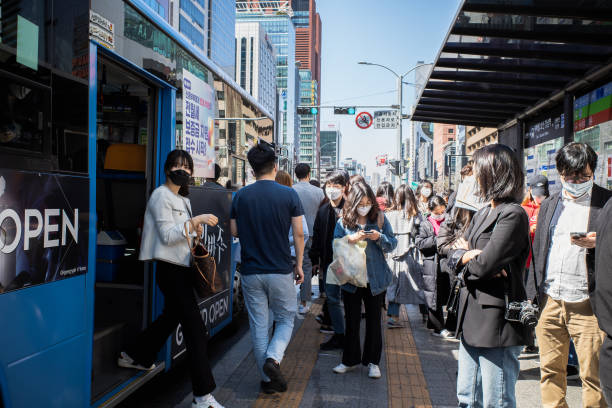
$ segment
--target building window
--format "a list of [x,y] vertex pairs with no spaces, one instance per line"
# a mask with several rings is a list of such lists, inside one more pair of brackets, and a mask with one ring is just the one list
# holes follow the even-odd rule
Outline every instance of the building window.
[[246,89],[246,47],[247,41],[245,37],[242,37],[241,42],[241,63],[240,68],[240,84],[243,89]]
[[454,129],[450,128],[449,127],[448,132],[449,134],[453,134],[454,133]]
[[254,49],[253,51],[254,45],[254,41],[253,37],[250,37],[250,86],[250,93],[252,96],[253,92],[253,59]]
[[191,0],[180,0],[180,8],[190,17],[193,22],[202,28],[204,28],[204,14],[193,4]]
[[204,37],[202,33],[198,30],[189,22],[181,15],[179,19],[179,31],[184,35],[195,45],[201,49],[203,49],[204,45]]

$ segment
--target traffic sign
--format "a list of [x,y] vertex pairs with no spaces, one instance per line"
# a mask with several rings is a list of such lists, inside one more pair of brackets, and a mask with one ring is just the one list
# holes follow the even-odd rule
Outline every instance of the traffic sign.
[[362,129],[366,129],[368,128],[372,125],[373,121],[372,115],[368,112],[360,112],[356,117],[355,121],[357,126]]
[[383,110],[381,111],[374,111],[374,129],[394,129],[398,127],[398,110]]

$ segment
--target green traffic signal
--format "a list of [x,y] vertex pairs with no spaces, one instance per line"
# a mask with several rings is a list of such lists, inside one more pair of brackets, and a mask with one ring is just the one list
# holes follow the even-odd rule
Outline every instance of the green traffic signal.
[[313,106],[310,110],[310,113],[313,115],[317,115],[318,113],[318,108],[314,107]]
[[355,109],[354,107],[350,107],[347,109],[347,113],[350,115],[354,115],[355,113]]

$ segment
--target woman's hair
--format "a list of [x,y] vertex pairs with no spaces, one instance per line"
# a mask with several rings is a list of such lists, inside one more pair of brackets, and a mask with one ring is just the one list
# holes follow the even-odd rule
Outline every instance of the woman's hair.
[[492,144],[484,147],[476,151],[473,156],[474,162],[474,173],[479,186],[479,194],[485,201],[508,202],[519,202],[522,198],[524,191],[525,179],[522,167],[519,163],[516,155],[510,147],[500,144]]
[[409,217],[415,216],[418,212],[418,206],[416,198],[414,193],[410,187],[404,184],[402,184],[396,191],[393,204],[392,210],[404,210]]
[[[191,176],[193,176],[194,169],[194,165],[193,160],[191,156],[187,151],[179,149],[175,149],[169,153],[164,164],[164,173],[168,176],[170,172],[173,167],[180,167],[185,166],[190,169]],[[178,193],[186,198],[189,194],[189,186],[181,186]]]
[[475,213],[474,211],[459,207],[455,207],[454,213],[452,218],[448,227],[450,231],[453,231],[452,238],[447,242],[445,246],[449,247],[453,245],[456,241],[464,235],[468,228]]
[[367,217],[370,222],[374,222],[378,220],[378,215],[380,210],[373,191],[370,186],[365,183],[356,182],[352,187],[348,197],[344,205],[343,214],[343,221],[345,226],[352,229],[356,227],[358,218],[357,208],[364,197],[366,197],[370,200],[372,208],[368,214]]
[[431,181],[424,179],[426,180],[422,180],[419,184],[416,191],[416,196],[420,198],[422,189],[426,187],[424,186],[429,186],[432,190],[432,195],[433,193],[433,184]]
[[440,196],[438,195],[433,195],[428,201],[428,206],[429,210],[433,212],[433,211],[436,207],[441,206],[446,207],[447,205],[446,201]]
[[359,175],[354,175],[350,177],[349,182],[349,186],[351,186],[356,183],[360,182],[365,184],[365,180],[363,176]]
[[462,181],[465,177],[470,176],[473,174],[473,163],[471,160],[469,163],[464,166],[463,167],[460,172],[461,177]]
[[376,193],[376,197],[382,197],[384,198],[386,202],[386,206],[389,207],[393,205],[394,197],[394,191],[393,186],[388,182],[386,181],[381,183],[377,189]]
[[283,170],[281,170],[277,172],[275,179],[276,182],[283,185],[288,187],[292,187],[292,178],[290,174]]
[[597,164],[597,154],[587,143],[579,143],[573,142],[562,147],[556,155],[556,166],[560,175],[569,176],[582,173],[588,165],[593,173],[595,172]]

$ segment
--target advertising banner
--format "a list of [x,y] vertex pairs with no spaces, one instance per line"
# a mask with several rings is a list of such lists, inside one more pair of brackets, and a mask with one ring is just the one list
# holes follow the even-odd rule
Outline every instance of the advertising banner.
[[[232,238],[230,228],[230,212],[232,196],[230,191],[216,185],[209,187],[205,185],[201,187],[190,187],[190,197],[193,215],[208,213],[216,215],[220,221],[216,227],[204,227],[204,242],[209,252],[214,256],[216,263],[221,285],[217,293],[207,298],[198,300],[203,321],[209,331],[230,316],[231,292],[231,269],[232,261],[231,256]],[[172,342],[172,355],[174,359],[182,354],[185,348],[181,327],[179,325],[174,334]]]
[[0,169],[0,294],[30,286],[52,282],[87,273],[88,251],[89,187],[88,178],[26,172],[13,170]]
[[541,143],[531,147],[526,147],[524,150],[527,184],[534,175],[543,175],[549,179],[549,190],[551,194],[561,190],[561,186],[560,177],[556,168],[556,163],[555,159],[557,151],[563,147],[564,140],[563,136],[558,138]]
[[528,147],[533,147],[539,144],[555,139],[564,137],[565,127],[566,123],[563,111],[563,107],[558,107],[558,108],[544,114],[538,116],[533,119],[526,122],[526,134],[527,138],[526,145]]
[[215,152],[214,129],[215,95],[213,88],[203,81],[183,68],[183,148],[190,153],[194,161],[194,177],[214,177]]

